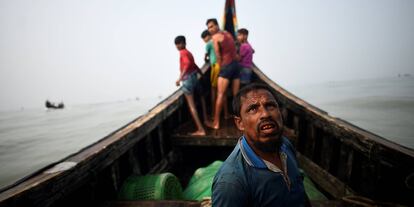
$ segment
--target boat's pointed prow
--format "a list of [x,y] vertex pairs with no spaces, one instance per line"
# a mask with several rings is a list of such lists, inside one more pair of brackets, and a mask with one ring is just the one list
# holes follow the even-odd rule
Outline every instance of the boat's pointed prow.
[[226,0],[224,12],[223,19],[222,29],[227,31],[231,33],[235,39],[237,33],[238,25],[236,16],[235,1],[236,0]]

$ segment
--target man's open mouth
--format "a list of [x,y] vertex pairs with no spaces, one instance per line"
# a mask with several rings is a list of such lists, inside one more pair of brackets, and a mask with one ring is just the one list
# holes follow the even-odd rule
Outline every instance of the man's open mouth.
[[272,122],[264,122],[266,123],[262,123],[259,125],[259,129],[262,133],[267,134],[272,134],[276,131],[277,131],[279,127],[278,126],[276,123]]
[[265,124],[260,127],[261,130],[266,130],[275,128],[275,124],[272,124],[268,123],[270,124]]

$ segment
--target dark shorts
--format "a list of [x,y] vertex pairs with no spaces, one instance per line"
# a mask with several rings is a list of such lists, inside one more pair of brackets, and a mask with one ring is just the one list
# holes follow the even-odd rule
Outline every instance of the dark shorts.
[[250,68],[241,67],[240,74],[240,82],[243,84],[247,84],[251,82],[252,74],[252,69]]
[[[199,79],[197,78],[199,73],[195,72],[190,75],[189,75],[187,79],[182,81],[182,86],[181,90],[182,90],[184,94],[189,95],[199,96],[203,96],[207,95],[205,93],[209,91],[204,90],[203,85],[207,85],[209,84],[209,80],[207,76],[204,76]],[[207,83],[204,82],[208,81],[207,82]]]
[[220,70],[219,77],[225,78],[230,80],[234,79],[238,79],[240,74],[240,70],[238,62],[234,61],[227,65],[221,66]]

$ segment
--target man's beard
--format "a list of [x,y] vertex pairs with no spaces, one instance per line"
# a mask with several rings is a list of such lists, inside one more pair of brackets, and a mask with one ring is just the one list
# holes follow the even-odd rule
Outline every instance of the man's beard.
[[265,123],[273,123],[278,129],[277,131],[271,134],[266,134],[268,135],[261,134],[261,136],[265,136],[269,138],[270,139],[269,141],[264,143],[262,142],[255,142],[253,143],[256,148],[261,151],[267,153],[271,153],[278,152],[280,147],[282,143],[282,136],[284,128],[283,129],[283,124],[272,119],[265,119],[267,120],[263,120],[258,124],[257,129],[258,134],[260,134],[260,126]]
[[259,142],[255,142],[253,143],[256,148],[261,151],[267,153],[271,153],[278,152],[280,147],[282,143],[281,136],[280,137],[276,139],[272,139],[265,143]]

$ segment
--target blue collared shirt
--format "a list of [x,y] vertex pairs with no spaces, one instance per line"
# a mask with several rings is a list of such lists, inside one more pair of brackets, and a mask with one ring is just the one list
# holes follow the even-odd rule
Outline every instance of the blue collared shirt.
[[212,198],[213,206],[233,206],[237,207],[248,206],[304,206],[305,194],[302,180],[296,159],[295,152],[291,143],[284,137],[282,137],[282,144],[279,151],[282,163],[282,169],[281,169],[257,156],[244,137],[242,136],[233,151],[226,160],[215,176],[213,181],[212,192]]

